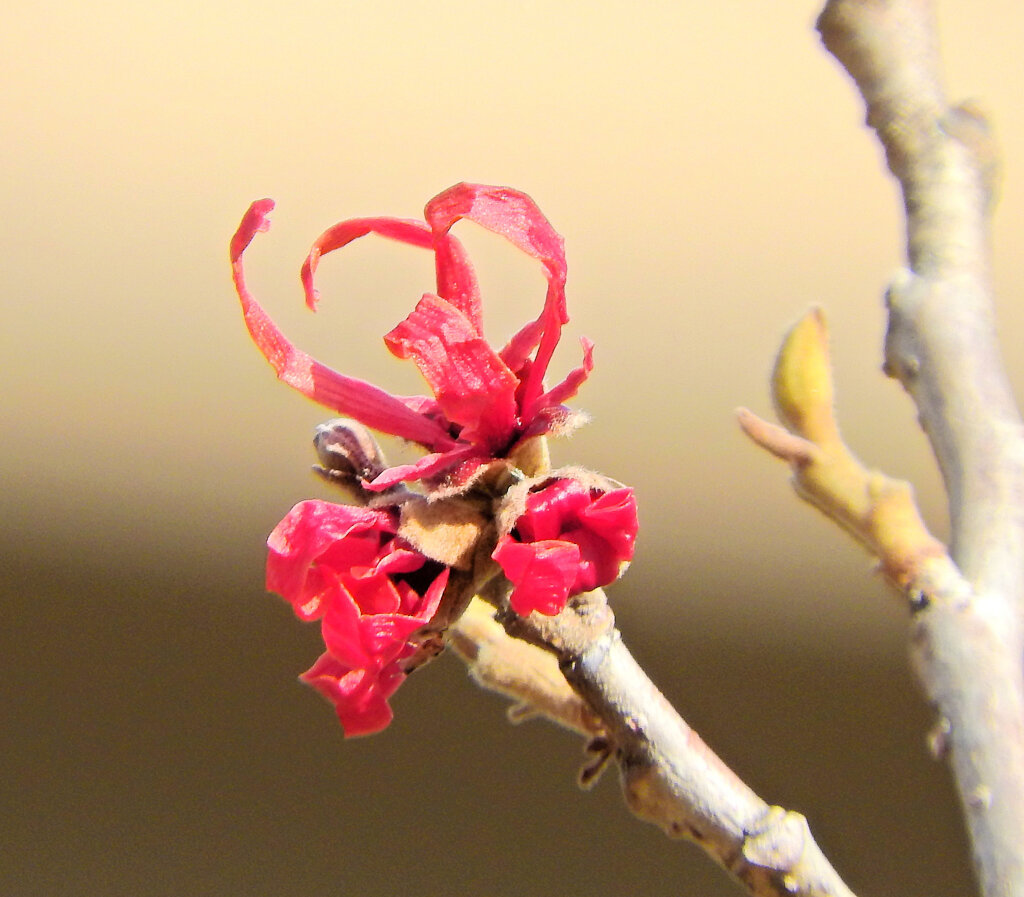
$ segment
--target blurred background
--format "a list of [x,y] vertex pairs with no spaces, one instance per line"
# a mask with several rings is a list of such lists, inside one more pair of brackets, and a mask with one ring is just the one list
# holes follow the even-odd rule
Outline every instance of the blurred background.
[[[454,657],[442,657],[398,692],[393,727],[374,738],[344,742],[331,708],[294,678],[319,655],[318,635],[263,589],[264,537],[296,500],[329,494],[310,473],[312,428],[330,415],[280,384],[247,338],[229,280],[227,241],[252,198],[275,197],[274,227],[249,250],[250,285],[287,334],[322,361],[400,392],[422,391],[415,369],[392,360],[380,339],[432,285],[430,254],[368,238],[322,265],[322,312],[302,307],[297,269],[313,237],[339,218],[368,215],[418,216],[428,198],[460,179],[511,185],[530,193],[567,240],[571,323],[553,370],[577,364],[580,334],[596,341],[596,371],[575,403],[593,416],[589,427],[553,449],[557,463],[583,463],[637,487],[643,524],[636,561],[611,594],[625,639],[687,720],[766,799],[804,812],[825,851],[858,894],[962,895],[972,884],[949,776],[924,748],[930,718],[906,665],[906,614],[850,540],[792,496],[785,468],[745,442],[733,420],[737,404],[770,414],[766,379],[782,332],[812,304],[823,304],[832,327],[840,419],[850,443],[868,463],[913,481],[934,530],[947,532],[938,476],[908,399],[880,373],[884,284],[902,258],[900,204],[850,83],[817,43],[814,3],[484,0],[272,3],[267,1],[85,4],[57,0],[7,8],[0,37],[0,244],[2,480],[0,491],[0,763],[0,892],[15,897],[464,894],[468,895],[731,894],[735,888],[700,852],[630,818],[611,774],[590,794],[575,790],[580,741],[541,722],[508,726],[501,699],[474,689]],[[951,96],[978,98],[993,115],[1006,164],[994,241],[1000,324],[1015,385],[1023,383],[1020,241],[1024,232],[1024,110],[1019,101],[1024,8],[1007,0],[939,5]],[[459,226],[482,277],[489,334],[497,344],[539,309],[544,285],[537,265],[487,233]]]

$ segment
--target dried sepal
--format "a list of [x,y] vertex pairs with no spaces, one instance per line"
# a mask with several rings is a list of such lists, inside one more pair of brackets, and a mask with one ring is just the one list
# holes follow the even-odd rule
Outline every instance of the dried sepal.
[[476,547],[481,539],[492,525],[481,509],[478,502],[459,498],[450,498],[433,502],[419,496],[413,496],[401,506],[398,534],[427,556],[455,569],[467,571],[472,568]]

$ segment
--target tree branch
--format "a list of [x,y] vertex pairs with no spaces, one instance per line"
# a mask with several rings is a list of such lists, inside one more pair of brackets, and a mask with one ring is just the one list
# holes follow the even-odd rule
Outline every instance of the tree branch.
[[[995,175],[995,152],[985,121],[973,107],[948,105],[941,82],[933,8],[930,0],[829,0],[817,24],[825,45],[852,75],[866,102],[868,123],[878,134],[891,170],[901,184],[906,212],[908,269],[897,274],[888,291],[889,322],[884,367],[912,396],[939,463],[949,498],[953,557],[932,551],[911,556],[910,566],[891,565],[890,545],[865,537],[864,518],[850,520],[841,504],[814,503],[878,554],[889,577],[912,599],[911,647],[915,667],[926,692],[941,716],[933,746],[949,755],[966,817],[979,881],[987,897],[1024,896],[1024,690],[1021,667],[1024,596],[1024,431],[1002,363],[995,336],[989,265],[989,225]],[[772,435],[771,426],[747,416],[744,429],[761,444],[793,464],[799,489],[808,465],[783,451],[807,435],[779,410],[790,431]],[[814,487],[806,497],[813,501],[828,493]],[[925,535],[915,530],[914,544],[925,545]]]
[[[601,755],[582,770],[581,784],[590,784],[608,759],[616,761],[626,802],[634,814],[661,827],[670,837],[693,840],[756,897],[854,897],[814,842],[804,816],[764,802],[724,764],[674,710],[625,648],[601,589],[575,597],[557,617],[544,617],[535,613],[524,619],[510,612],[499,612],[496,619],[504,627],[506,644],[477,615],[478,607],[457,623],[451,640],[479,683],[524,703],[535,703],[540,712],[577,731],[594,735],[590,750]],[[587,712],[565,711],[559,687],[547,674],[525,676],[520,665],[524,646],[547,659],[526,657],[531,670],[550,662],[583,702]],[[481,674],[477,666],[482,647],[489,652],[487,672]]]
[[[949,495],[953,540],[950,552],[925,529],[908,485],[862,466],[842,441],[834,416],[823,318],[815,312],[793,329],[781,351],[772,387],[783,428],[741,410],[742,427],[757,443],[790,464],[798,492],[878,556],[882,572],[910,600],[912,655],[919,678],[940,715],[930,742],[935,753],[950,757],[971,835],[976,869],[986,897],[1024,897],[1024,682],[1021,667],[1024,596],[1024,431],[999,355],[994,330],[989,265],[989,220],[995,176],[995,155],[984,119],[972,107],[949,107],[941,84],[933,12],[930,0],[828,0],[818,26],[826,46],[852,74],[905,197],[908,269],[897,274],[887,293],[886,369],[913,397],[940,465]],[[506,637],[485,614],[458,624],[452,641],[480,682],[593,739],[591,745],[616,760],[627,802],[633,812],[674,836],[693,839],[754,895],[850,895],[815,843],[802,816],[765,804],[713,753],[674,711],[627,652],[600,591],[578,597],[555,619],[498,612]],[[552,653],[576,697],[567,695],[546,653],[523,651],[523,641]]]
[[449,646],[466,663],[472,677],[482,687],[513,699],[516,703],[510,708],[508,714],[511,721],[517,723],[535,716],[542,716],[581,735],[598,736],[603,735],[603,727],[596,716],[566,682],[553,655],[537,646],[510,637],[493,616],[493,608],[475,598],[464,613],[449,631]]

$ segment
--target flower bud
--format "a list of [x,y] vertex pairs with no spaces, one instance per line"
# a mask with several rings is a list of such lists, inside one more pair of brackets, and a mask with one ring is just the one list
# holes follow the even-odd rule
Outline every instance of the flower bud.
[[340,485],[360,490],[383,471],[387,465],[379,445],[366,427],[352,419],[337,418],[318,425],[313,442],[321,465],[315,468],[322,476]]

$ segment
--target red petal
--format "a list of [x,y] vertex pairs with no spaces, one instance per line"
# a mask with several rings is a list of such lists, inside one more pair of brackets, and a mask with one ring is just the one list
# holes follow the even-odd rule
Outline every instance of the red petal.
[[522,394],[522,417],[525,423],[533,416],[537,400],[543,390],[542,380],[560,336],[561,327],[568,321],[565,299],[566,266],[563,241],[530,197],[523,193],[507,188],[462,183],[451,187],[428,202],[425,212],[427,221],[438,236],[444,235],[460,218],[466,218],[504,237],[523,251],[542,262],[548,287],[544,308],[534,325],[527,325],[518,346],[529,342],[536,336],[534,328],[540,327],[539,347]]
[[567,530],[576,525],[579,516],[591,503],[590,490],[577,481],[569,478],[562,478],[536,492],[529,494],[526,501],[526,510],[518,519],[515,525],[522,539],[528,542],[557,539]]
[[[572,595],[614,582],[622,572],[623,565],[632,559],[638,527],[635,496],[632,490],[624,487],[606,493],[594,492],[576,480],[560,479],[527,497],[526,510],[515,522],[515,531],[524,546],[572,543],[578,550],[574,577],[568,593]],[[507,570],[507,577],[518,585],[519,581]]]
[[369,233],[374,233],[407,244],[435,250],[435,264],[438,293],[462,311],[482,334],[479,288],[474,271],[462,246],[457,239],[449,235],[436,243],[430,227],[421,221],[383,217],[349,219],[336,224],[320,235],[314,243],[301,270],[301,277],[308,307],[315,308],[319,294],[314,285],[313,278],[321,257]]
[[370,546],[360,546],[370,557],[349,559],[371,563],[382,536],[395,533],[395,525],[386,511],[340,505],[318,500],[298,502],[268,536],[268,555],[266,573],[266,588],[280,595],[293,604],[298,615],[305,619],[314,619],[322,613],[318,594],[324,583],[319,578],[312,582],[311,571],[318,560],[335,546],[359,535],[371,535]]
[[583,349],[583,361],[581,366],[574,369],[558,384],[539,398],[537,402],[538,408],[560,405],[576,395],[580,385],[586,380],[593,369],[593,341],[582,337],[581,342]]
[[634,491],[624,487],[601,495],[582,513],[580,522],[582,526],[598,535],[607,545],[617,562],[630,561],[633,556],[638,528],[637,506]]
[[426,561],[425,557],[417,551],[399,547],[398,543],[392,542],[388,547],[387,553],[380,558],[375,567],[375,571],[390,576],[395,576],[407,573],[411,573],[421,569]]
[[479,465],[487,463],[488,459],[481,456],[479,447],[468,445],[446,452],[426,455],[411,464],[388,468],[365,487],[368,491],[378,492],[383,491],[399,483],[439,476],[451,468],[475,458],[479,458]]
[[349,669],[328,654],[324,654],[300,679],[317,690],[334,705],[346,737],[374,734],[387,727],[394,715],[386,701],[404,680],[405,676],[396,664],[383,670]]
[[368,654],[386,663],[396,659],[405,647],[411,635],[424,624],[419,618],[397,614],[376,614],[363,616],[359,621],[360,637],[363,645]]
[[576,579],[580,561],[580,552],[578,546],[570,542],[554,540],[525,543],[516,542],[510,535],[501,538],[492,556],[515,587],[510,596],[510,605],[517,614],[524,617],[534,610],[547,615],[557,614],[565,605]]
[[435,241],[435,265],[438,295],[450,302],[470,320],[478,333],[483,335],[483,326],[480,291],[474,270],[462,245],[456,238],[449,234]]
[[437,235],[445,234],[460,218],[466,218],[504,237],[529,255],[540,260],[553,276],[565,278],[564,242],[529,196],[521,192],[510,188],[464,183],[460,183],[444,191],[428,202],[425,211],[426,220]]
[[444,299],[428,294],[420,300],[414,311],[384,338],[388,347],[398,358],[412,358],[429,384],[445,417],[463,427],[459,441],[474,443],[490,450],[505,448],[513,435],[517,421],[515,393],[519,382],[465,315]]
[[543,321],[536,320],[530,322],[514,335],[499,353],[500,357],[513,372],[520,376],[522,370],[530,360],[529,356],[539,343],[544,331]]
[[420,605],[416,611],[416,617],[424,623],[429,622],[438,609],[442,596],[448,582],[451,570],[446,566],[424,594]]
[[415,220],[378,217],[345,220],[330,227],[316,238],[302,267],[300,275],[308,307],[315,310],[320,295],[314,284],[314,277],[321,256],[343,247],[354,240],[370,233],[375,233],[405,243],[429,249],[433,246],[432,233],[424,223]]
[[401,596],[393,580],[385,574],[381,573],[374,569],[352,567],[344,571],[340,581],[362,614],[390,613],[399,609],[401,602]]
[[321,635],[329,653],[335,658],[349,668],[369,668],[375,664],[374,654],[364,646],[360,625],[362,616],[354,601],[343,590],[339,599],[330,603],[321,623]]
[[231,260],[235,287],[241,303],[247,327],[255,343],[281,380],[315,401],[341,414],[355,418],[369,427],[413,441],[434,449],[450,447],[454,443],[440,425],[409,408],[401,399],[365,381],[345,376],[328,368],[293,346],[254,299],[245,284],[242,254],[257,232],[266,230],[269,225],[267,215],[274,205],[271,200],[258,200],[250,206],[231,242]]

